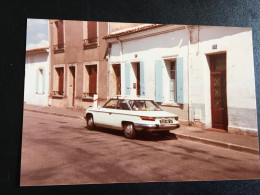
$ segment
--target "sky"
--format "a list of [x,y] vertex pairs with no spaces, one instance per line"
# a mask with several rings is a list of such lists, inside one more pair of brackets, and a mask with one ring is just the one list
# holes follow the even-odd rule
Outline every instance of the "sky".
[[26,49],[32,49],[44,47],[48,47],[49,46],[48,25],[48,20],[46,19],[27,19],[27,30],[26,45]]

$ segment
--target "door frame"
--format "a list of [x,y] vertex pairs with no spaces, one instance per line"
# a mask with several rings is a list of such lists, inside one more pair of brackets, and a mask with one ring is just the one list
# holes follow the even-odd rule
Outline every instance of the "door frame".
[[227,51],[220,51],[216,52],[210,53],[205,53],[206,62],[207,66],[207,71],[205,71],[206,77],[205,76],[206,88],[206,96],[205,111],[206,119],[205,124],[207,128],[213,128],[212,111],[211,91],[211,70],[210,57],[215,55],[222,54],[226,54],[226,69],[225,73],[226,83],[225,82],[226,88],[226,113],[225,111],[226,117],[226,127],[225,131],[228,131],[228,89],[228,82],[227,84],[228,76],[228,55]]
[[[77,72],[77,68],[76,64],[70,64],[69,66],[68,64],[67,79],[68,77],[67,87],[68,95],[67,93],[68,101],[68,105],[73,107],[75,105],[76,91],[76,84]],[[72,76],[71,75],[71,68],[73,67],[75,72],[74,73],[74,93],[73,91],[71,95],[70,93],[70,84]],[[72,101],[71,103],[71,99],[72,97]]]

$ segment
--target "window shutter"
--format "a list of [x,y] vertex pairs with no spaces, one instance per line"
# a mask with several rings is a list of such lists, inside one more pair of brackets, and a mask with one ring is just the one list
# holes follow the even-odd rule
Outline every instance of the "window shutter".
[[131,90],[130,85],[130,63],[125,63],[125,95],[130,95],[130,88]]
[[45,94],[45,69],[42,69],[42,93]]
[[145,96],[145,80],[144,75],[145,77],[144,68],[144,63],[142,60],[140,63],[140,84],[141,96]]
[[40,93],[39,92],[39,69],[36,69],[36,94]]
[[162,69],[163,61],[161,60],[156,60],[155,63],[155,76],[156,86],[155,88],[156,92],[156,96],[155,101],[158,102],[162,102],[163,100],[163,89],[162,84],[163,86],[162,75]]
[[177,89],[177,103],[182,104],[184,103],[183,88],[183,59],[182,57],[178,57],[176,61],[176,73]]

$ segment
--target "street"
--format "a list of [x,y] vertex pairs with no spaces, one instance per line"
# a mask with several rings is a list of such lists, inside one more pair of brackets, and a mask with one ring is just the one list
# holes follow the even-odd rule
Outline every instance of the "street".
[[24,111],[22,147],[21,174],[20,185],[25,186],[54,185],[79,184],[116,183],[141,182],[186,181],[200,181],[250,179],[260,178],[260,165],[259,156],[255,155],[221,148],[213,146],[185,140],[177,139],[172,133],[170,136],[164,137],[154,134],[142,134],[136,139],[130,140],[123,137],[123,132],[109,129],[98,129],[93,131],[87,130],[85,120],[27,111]]

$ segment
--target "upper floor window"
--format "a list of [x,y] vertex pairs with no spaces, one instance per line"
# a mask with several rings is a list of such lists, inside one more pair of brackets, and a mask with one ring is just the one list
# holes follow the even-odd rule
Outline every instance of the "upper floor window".
[[88,21],[83,24],[84,32],[83,31],[84,35],[84,38],[83,36],[84,42],[84,49],[93,48],[97,47],[98,38],[97,33],[97,22],[92,21]]
[[64,46],[65,48],[64,39],[64,27],[63,20],[58,20],[53,23],[55,24],[54,27],[54,53],[59,53],[64,52]]

